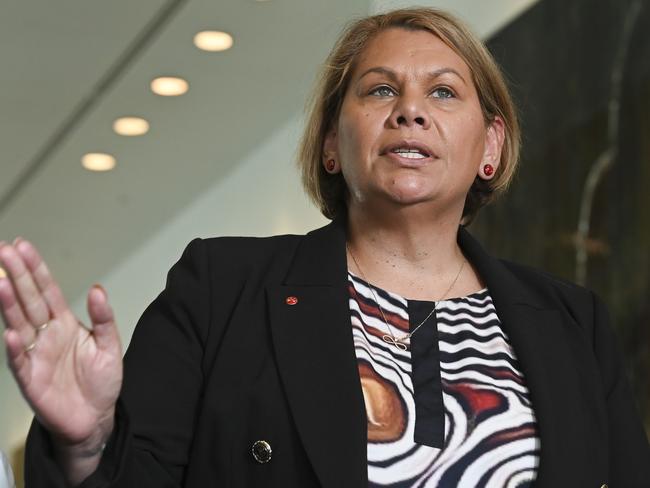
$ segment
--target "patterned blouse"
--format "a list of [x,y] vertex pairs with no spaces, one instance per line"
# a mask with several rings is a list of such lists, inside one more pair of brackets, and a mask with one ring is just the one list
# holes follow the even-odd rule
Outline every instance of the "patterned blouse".
[[413,335],[406,350],[401,350],[381,338],[389,332],[375,300],[376,294],[394,336],[403,336],[423,321],[435,306],[434,302],[411,300],[374,287],[353,274],[348,273],[348,281],[354,343],[368,420],[368,467],[369,487],[412,488],[500,488],[531,487],[537,473],[540,445],[535,417],[524,378],[513,351],[503,330],[487,288],[463,297],[437,301],[436,310]]

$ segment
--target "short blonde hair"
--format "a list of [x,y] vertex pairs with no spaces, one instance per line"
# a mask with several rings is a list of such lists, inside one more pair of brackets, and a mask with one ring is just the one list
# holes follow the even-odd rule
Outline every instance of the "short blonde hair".
[[463,223],[469,223],[481,207],[489,203],[506,190],[513,178],[518,164],[521,134],[515,106],[499,67],[483,43],[460,21],[448,13],[432,8],[405,8],[359,19],[349,24],[337,41],[322,67],[309,102],[307,121],[298,150],[298,159],[303,185],[307,193],[327,218],[334,219],[346,206],[347,187],[341,173],[330,174],[322,167],[323,144],[328,131],[336,124],[357,58],[371,39],[380,32],[389,28],[399,28],[428,31],[439,38],[459,55],[469,67],[486,124],[490,123],[498,116],[504,121],[505,137],[499,166],[492,180],[483,180],[477,176],[468,193],[463,212]]

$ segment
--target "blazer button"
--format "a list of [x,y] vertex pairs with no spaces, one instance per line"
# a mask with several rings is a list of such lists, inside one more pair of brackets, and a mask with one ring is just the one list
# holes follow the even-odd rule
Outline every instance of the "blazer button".
[[271,447],[269,443],[263,440],[258,440],[253,444],[251,449],[253,456],[257,462],[262,464],[270,461],[272,453]]

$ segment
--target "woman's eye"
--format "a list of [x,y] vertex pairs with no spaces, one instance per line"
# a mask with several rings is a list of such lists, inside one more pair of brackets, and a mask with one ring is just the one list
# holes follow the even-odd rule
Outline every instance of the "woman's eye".
[[384,85],[374,88],[371,92],[370,90],[369,94],[376,94],[382,97],[390,96],[395,93],[393,89],[385,85]]
[[454,98],[455,96],[452,90],[448,88],[444,87],[440,87],[435,89],[432,93],[435,99],[436,98],[440,98],[445,99],[450,98]]

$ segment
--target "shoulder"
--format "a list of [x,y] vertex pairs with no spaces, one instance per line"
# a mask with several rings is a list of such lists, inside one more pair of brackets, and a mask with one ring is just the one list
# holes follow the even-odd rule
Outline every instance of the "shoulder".
[[591,291],[570,281],[532,267],[494,256],[485,250],[480,242],[469,232],[462,225],[459,229],[458,240],[461,247],[486,283],[499,297],[499,301],[504,302],[524,304],[537,309],[565,309],[574,317],[579,313],[584,316],[593,308],[594,296]]
[[569,298],[574,298],[578,299],[591,293],[590,290],[571,281],[557,276],[537,268],[503,259],[498,260],[517,278],[525,283],[542,287],[550,287],[558,293]]
[[286,234],[264,237],[242,237],[230,236],[203,238],[203,244],[207,253],[231,258],[254,259],[252,260],[275,258],[287,254],[292,254],[299,243],[304,237],[303,235]]
[[222,278],[226,277],[235,281],[239,276],[243,279],[252,275],[263,275],[274,276],[284,273],[288,267],[300,242],[304,239],[303,235],[286,234],[266,237],[238,237],[234,236],[199,238],[193,239],[186,247],[181,260],[186,259],[193,261],[205,269],[209,270],[210,274]]
[[507,260],[498,259],[529,292],[539,298],[538,302],[550,308],[564,309],[578,324],[592,324],[595,318],[593,314],[606,310],[602,301],[592,290],[568,280],[536,268]]

